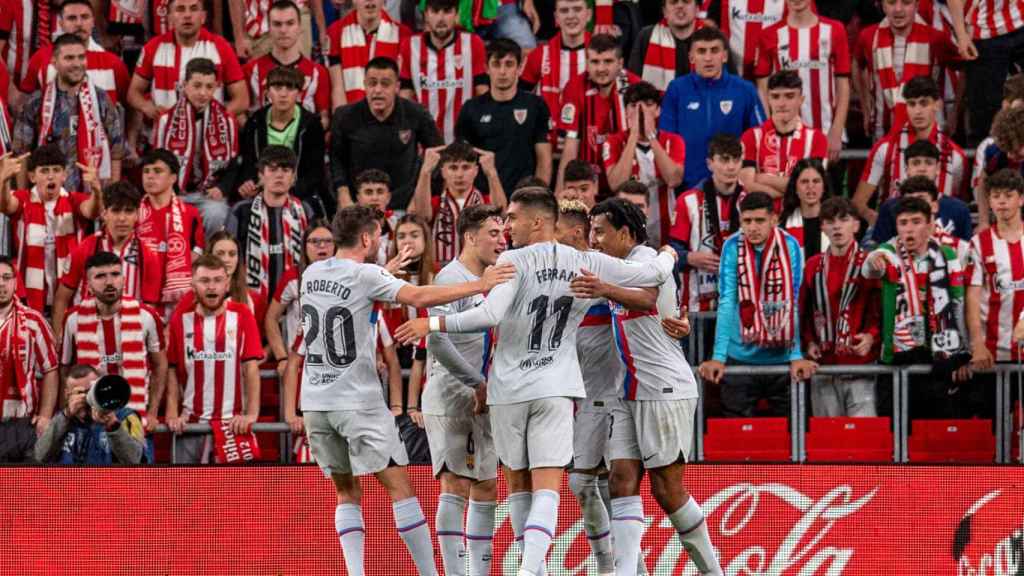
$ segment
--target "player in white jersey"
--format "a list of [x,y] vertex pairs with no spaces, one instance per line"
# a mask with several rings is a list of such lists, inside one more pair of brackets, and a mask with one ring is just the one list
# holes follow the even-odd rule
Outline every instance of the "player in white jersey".
[[395,331],[398,339],[405,342],[420,339],[429,332],[476,332],[499,326],[496,350],[489,378],[488,397],[496,449],[509,486],[510,515],[515,534],[523,536],[523,553],[519,576],[539,575],[556,526],[562,470],[572,459],[572,399],[586,396],[575,347],[577,329],[592,301],[574,297],[568,283],[585,269],[615,284],[657,286],[670,277],[675,257],[672,252],[658,257],[652,265],[628,263],[593,252],[582,252],[554,242],[558,208],[552,192],[542,187],[520,188],[512,197],[507,214],[507,229],[516,249],[504,252],[497,263],[514,263],[517,272],[512,280],[493,289],[482,305],[458,314],[411,320]]
[[[652,494],[679,534],[680,541],[702,574],[723,574],[709,538],[702,510],[683,485],[683,468],[691,450],[698,393],[695,379],[678,342],[663,332],[661,317],[675,317],[679,314],[674,283],[666,283],[659,288],[656,300],[650,300],[648,292],[607,285],[595,277],[584,275],[573,282],[573,287],[582,295],[608,298],[612,314],[615,340],[625,371],[620,390],[621,402],[614,406],[609,451],[611,463],[612,529],[615,545],[617,575],[633,575],[644,529],[644,514],[639,489],[644,468],[650,476]],[[613,198],[599,204],[591,211],[594,246],[606,254],[636,262],[651,263],[657,252],[644,244],[647,237],[645,216],[639,208],[623,199]],[[640,312],[625,309],[625,304],[634,309],[646,305],[647,309]]]
[[[497,493],[497,462],[489,418],[484,412],[486,405],[486,377],[490,361],[492,333],[453,334],[433,333],[427,339],[429,378],[422,399],[424,420],[435,476],[440,480],[441,488],[436,515],[435,528],[446,576],[463,576],[467,574],[465,559],[467,548],[469,553],[469,576],[486,576],[490,574]],[[444,267],[433,280],[437,286],[476,281],[487,266],[493,265],[505,246],[501,208],[491,205],[468,206],[459,215],[457,228],[462,240],[461,255]],[[473,308],[484,300],[481,294],[430,309],[431,316],[456,313]]]
[[396,526],[422,576],[436,575],[429,529],[404,467],[409,462],[391,413],[384,400],[376,365],[376,338],[374,306],[376,302],[394,302],[417,307],[435,306],[482,293],[512,275],[510,266],[492,268],[476,281],[449,286],[414,286],[396,278],[378,265],[365,263],[377,254],[381,231],[379,210],[361,206],[350,206],[337,211],[332,226],[337,248],[335,257],[315,263],[304,270],[300,286],[304,337],[299,353],[305,357],[301,389],[304,422],[314,459],[336,487],[338,502],[334,517],[349,576],[363,576],[364,528],[360,503],[361,489],[354,477],[373,473],[392,498]]

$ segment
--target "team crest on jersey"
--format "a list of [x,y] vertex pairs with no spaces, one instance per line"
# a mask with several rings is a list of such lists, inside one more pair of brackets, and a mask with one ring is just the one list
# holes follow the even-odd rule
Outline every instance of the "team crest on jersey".
[[733,100],[724,100],[720,102],[720,109],[723,114],[728,115],[731,111],[733,107]]
[[411,140],[412,134],[412,130],[401,130],[398,132],[398,136],[402,144],[408,144]]
[[492,118],[492,116],[488,114],[487,115],[483,115],[480,120],[481,123],[490,123]]
[[514,109],[513,114],[515,119],[518,124],[522,125],[526,120],[528,116],[528,109]]
[[576,109],[574,105],[570,103],[563,106],[561,116],[561,121],[566,124],[573,124],[575,120]]

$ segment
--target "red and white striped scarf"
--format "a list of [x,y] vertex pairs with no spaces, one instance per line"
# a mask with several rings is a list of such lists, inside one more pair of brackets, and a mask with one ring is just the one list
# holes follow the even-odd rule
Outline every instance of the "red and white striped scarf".
[[213,433],[213,450],[215,462],[219,464],[235,464],[256,461],[260,459],[261,455],[260,449],[255,435],[251,430],[245,434],[235,434],[231,426],[231,420],[213,419],[209,423]]
[[[38,399],[39,391],[35,385],[35,376],[33,372],[35,363],[33,356],[35,348],[30,341],[32,336],[27,325],[27,317],[40,314],[22,303],[15,297],[12,303],[12,307],[6,318],[0,321],[0,371],[12,370],[14,374],[16,386],[20,395],[25,414],[34,414]],[[1,408],[8,392],[7,379],[3,377],[0,381],[0,406]],[[41,321],[41,325],[46,326],[45,321]]]
[[774,228],[762,249],[762,261],[760,275],[757,266],[757,250],[742,234],[738,240],[738,266],[737,275],[742,342],[764,348],[779,348],[792,346],[796,332],[793,278],[788,244],[784,232],[778,228]]
[[[142,24],[145,19],[145,0],[111,0],[108,12],[108,21],[112,22],[128,24]],[[150,30],[151,33],[156,34],[161,33]],[[154,21],[158,16],[154,13]],[[156,11],[156,6],[154,6],[154,12]]]
[[442,265],[458,258],[461,250],[461,239],[457,231],[457,223],[460,212],[464,208],[485,203],[485,199],[479,190],[474,188],[467,195],[461,208],[455,198],[446,190],[442,194],[439,208],[432,225],[437,262]]
[[401,36],[399,24],[393,21],[386,12],[381,11],[381,19],[375,32],[368,35],[359,24],[357,17],[357,11],[353,10],[342,19],[339,42],[339,53],[343,67],[342,71],[347,103],[354,103],[364,98],[364,67],[373,57],[386,56],[397,61]]
[[[117,313],[120,318],[120,340],[117,346],[121,356],[118,370],[121,376],[127,380],[131,389],[130,399],[127,407],[138,413],[141,419],[146,417],[148,394],[147,380],[148,364],[140,302],[134,298],[122,297],[120,309]],[[96,298],[90,297],[82,302],[77,308],[78,319],[76,332],[74,336],[77,362],[102,369],[107,362],[102,357],[99,329],[101,321],[97,313]]]
[[847,251],[848,263],[841,290],[838,310],[839,314],[838,318],[833,318],[828,285],[832,254],[827,252],[822,255],[821,264],[814,278],[813,316],[817,342],[822,351],[826,353],[837,351],[841,352],[852,347],[852,327],[850,315],[853,301],[857,294],[858,284],[857,279],[867,254],[854,241]]
[[[676,64],[677,60],[676,45],[676,40],[665,18],[654,26],[643,62],[642,78],[653,85],[664,94],[669,84],[677,75]],[[697,19],[694,24],[693,32],[704,27],[704,21]]]
[[[560,102],[562,90],[572,78],[585,72],[585,50],[574,50],[570,51],[572,57],[577,58],[576,66],[567,58],[566,66],[564,70],[562,64],[562,35],[558,34],[540,47],[541,53],[541,71],[537,89],[539,95],[546,101],[553,117],[560,109]],[[590,34],[586,33],[583,46],[589,45]]]
[[[899,197],[899,184],[903,181],[906,170],[905,150],[917,140],[916,136],[911,140],[911,128],[909,123],[904,122],[902,127],[892,133],[895,138],[891,138],[886,153],[886,163],[889,180],[889,195],[882,200]],[[944,194],[947,189],[947,180],[953,177],[947,168],[952,164],[951,159],[953,153],[952,142],[949,137],[939,130],[937,124],[932,127],[928,140],[939,148],[940,155],[938,163],[939,171],[936,183],[940,194]]]
[[[257,290],[265,301],[269,301],[270,243],[271,245],[270,230],[271,224],[263,194],[259,194],[254,198],[251,206],[246,239],[247,244],[246,257],[248,286]],[[284,269],[299,266],[302,261],[303,247],[302,237],[308,224],[308,218],[300,201],[294,197],[289,195],[281,211],[281,222],[283,253],[285,261]]]
[[[100,179],[110,179],[112,160],[109,140],[100,113],[97,90],[86,75],[78,90],[77,137],[77,158],[79,163],[96,165]],[[56,106],[57,90],[57,80],[48,81],[43,91],[40,122],[37,145],[43,145],[51,135]]]
[[[17,230],[19,252],[18,261],[18,271],[22,279],[28,305],[32,308],[42,312],[47,304],[47,290],[55,290],[57,286],[46,286],[46,275],[45,246],[48,234],[45,203],[36,187],[30,190],[30,200],[23,207],[23,212]],[[54,207],[54,227],[53,234],[55,241],[56,273],[55,284],[70,270],[72,252],[81,238],[74,221],[75,216],[70,195],[65,189],[61,188]]]
[[[198,190],[203,191],[210,183],[214,175],[229,164],[238,150],[237,126],[232,116],[220,102],[212,99],[203,112],[204,134],[196,135],[196,112],[187,99],[182,97],[178,99],[174,107],[167,117],[162,117],[156,135],[156,146],[168,149],[178,158],[180,165],[178,181],[181,186],[187,186],[191,181],[193,170],[202,170],[202,183]],[[201,137],[203,147],[202,166],[194,166],[194,149],[197,137]]]
[[258,38],[269,32],[269,26],[268,15],[271,3],[270,0],[243,0],[244,10],[244,26],[246,34],[252,39]]
[[[154,223],[154,227],[160,226],[163,228],[166,248],[163,253],[164,263],[164,280],[161,301],[165,303],[177,302],[183,294],[192,289],[191,256],[190,244],[185,234],[184,219],[185,204],[176,194],[171,200],[167,221],[160,223]],[[143,198],[140,208],[140,222],[150,219],[154,211],[151,199],[148,195]]]
[[[876,127],[882,127],[884,131],[900,125],[906,120],[906,108],[902,93],[903,83],[917,76],[930,76],[932,72],[931,36],[928,26],[922,22],[915,21],[906,40],[902,78],[897,78],[894,63],[894,46],[895,40],[888,19],[883,19],[876,29],[871,45],[873,57]],[[887,125],[890,118],[892,123]]]

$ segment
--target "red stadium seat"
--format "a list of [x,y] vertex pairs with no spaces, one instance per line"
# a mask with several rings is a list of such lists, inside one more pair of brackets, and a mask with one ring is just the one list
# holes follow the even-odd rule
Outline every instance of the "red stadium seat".
[[791,455],[791,444],[788,420],[784,418],[721,418],[708,420],[704,446],[705,460],[734,461],[788,461]]
[[893,437],[889,417],[859,418],[839,417],[835,418],[821,417],[811,417],[806,440],[806,451],[807,461],[814,462],[856,461],[861,462],[881,462],[892,461]]
[[974,419],[970,420],[916,420],[911,422],[911,434],[908,441],[909,462],[927,462],[992,463],[995,456],[995,440],[992,430],[992,421],[985,419]]

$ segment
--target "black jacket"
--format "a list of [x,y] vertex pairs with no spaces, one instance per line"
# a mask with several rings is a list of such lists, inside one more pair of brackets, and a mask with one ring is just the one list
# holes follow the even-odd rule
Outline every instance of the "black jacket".
[[[333,195],[326,187],[325,134],[321,123],[320,116],[300,107],[299,125],[293,150],[298,158],[294,195],[308,203],[319,216],[328,216],[332,214],[335,206]],[[258,109],[247,121],[240,137],[240,154],[231,167],[230,187],[232,198],[238,199],[237,190],[247,180],[258,181],[257,164],[261,153],[268,141],[267,118],[270,109],[269,105]]]

